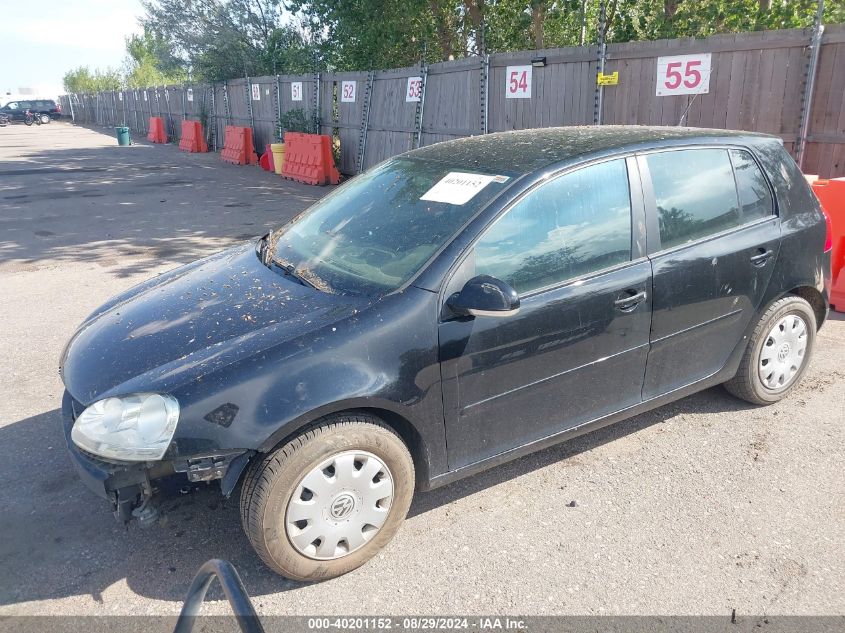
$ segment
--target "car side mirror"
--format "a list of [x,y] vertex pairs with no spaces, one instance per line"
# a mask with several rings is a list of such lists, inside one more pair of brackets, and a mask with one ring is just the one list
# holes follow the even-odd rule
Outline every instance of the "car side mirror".
[[461,291],[453,294],[446,302],[447,306],[456,314],[460,316],[491,316],[498,317],[514,315],[518,312],[520,305],[519,297],[515,289],[508,284],[494,277],[486,275],[479,275],[467,281]]

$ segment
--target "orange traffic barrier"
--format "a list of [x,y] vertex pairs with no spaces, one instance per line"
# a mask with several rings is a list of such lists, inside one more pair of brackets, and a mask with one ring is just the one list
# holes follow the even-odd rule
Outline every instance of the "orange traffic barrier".
[[202,124],[198,121],[190,121],[186,120],[182,122],[182,132],[179,144],[179,149],[183,151],[195,153],[203,153],[208,151],[208,147],[202,132]]
[[831,221],[832,247],[831,267],[832,279],[830,302],[834,310],[845,313],[845,177],[827,180],[817,180],[812,183],[812,187]]
[[334,163],[334,155],[332,149],[332,138],[327,135],[320,135],[323,143],[323,159],[327,171],[330,184],[335,185],[339,184],[340,178],[339,172]]
[[331,138],[326,135],[295,133],[287,132],[285,136],[285,159],[281,175],[291,179],[313,185],[337,184],[339,180],[339,173],[335,166],[331,149]]
[[167,137],[164,130],[164,120],[160,117],[149,117],[149,131],[146,139],[154,143],[167,143]]
[[224,147],[221,153],[222,160],[239,165],[255,164],[259,161],[253,145],[252,129],[248,127],[226,126],[225,130]]
[[264,152],[259,159],[259,165],[266,171],[273,172],[274,170],[273,156],[270,144],[266,144]]

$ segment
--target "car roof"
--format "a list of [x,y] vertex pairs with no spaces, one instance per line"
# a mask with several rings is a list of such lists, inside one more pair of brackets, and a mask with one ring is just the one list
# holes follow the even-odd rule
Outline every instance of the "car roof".
[[768,135],[738,131],[683,127],[602,125],[531,129],[481,135],[438,143],[408,152],[405,156],[465,166],[492,172],[529,173],[553,164],[575,159],[579,161],[598,155],[621,153],[649,148],[688,144],[701,144],[727,142],[737,143],[744,139],[767,139],[781,142],[779,138]]

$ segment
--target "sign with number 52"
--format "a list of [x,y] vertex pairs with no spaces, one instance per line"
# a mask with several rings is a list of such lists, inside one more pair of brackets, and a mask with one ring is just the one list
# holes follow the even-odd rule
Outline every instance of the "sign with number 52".
[[532,68],[531,64],[526,66],[507,66],[506,71],[506,98],[531,98]]
[[357,81],[341,81],[341,102],[348,103],[354,103],[356,100],[356,95]]
[[711,53],[701,53],[699,54],[658,57],[657,65],[656,96],[662,96],[708,93],[711,73]]

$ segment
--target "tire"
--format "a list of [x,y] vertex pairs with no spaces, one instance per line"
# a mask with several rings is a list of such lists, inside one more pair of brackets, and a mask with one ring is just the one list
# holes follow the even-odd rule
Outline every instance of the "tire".
[[39,117],[41,123],[44,124],[48,124],[52,121],[51,120],[50,116],[46,114],[41,114]]
[[[807,301],[794,295],[789,295],[774,302],[767,308],[759,320],[741,360],[737,374],[724,385],[729,392],[740,399],[759,405],[772,404],[786,397],[800,382],[812,357],[817,329],[815,313]],[[801,353],[801,340],[804,346]],[[773,332],[777,326],[779,332]]]
[[25,119],[25,124],[26,126],[30,126],[34,123],[33,119],[28,117],[28,118]]
[[[242,526],[256,553],[269,568],[288,578],[300,581],[319,581],[342,575],[364,564],[392,539],[406,516],[413,495],[415,479],[413,460],[401,438],[377,418],[362,414],[345,414],[334,416],[296,436],[283,446],[252,465],[244,479],[240,500]],[[371,521],[383,523],[378,528],[365,522],[372,515],[378,515]],[[377,473],[370,479],[355,480],[359,476],[368,477],[371,471]],[[302,513],[308,513],[308,519],[293,520]],[[393,495],[373,501],[377,497],[391,491]]]

